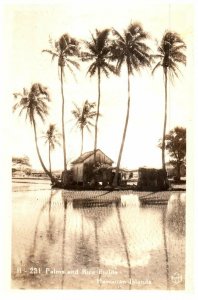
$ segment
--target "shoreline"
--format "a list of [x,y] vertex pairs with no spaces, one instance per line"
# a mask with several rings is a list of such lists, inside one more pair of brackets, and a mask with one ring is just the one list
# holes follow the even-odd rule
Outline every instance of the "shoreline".
[[[100,186],[96,188],[97,187],[84,187],[80,185],[71,185],[63,187],[60,181],[60,185],[51,185],[51,183],[50,179],[46,178],[34,177],[12,177],[12,183],[19,183],[24,184],[22,183],[30,184],[28,183],[34,184],[38,184],[43,183],[50,184],[50,189],[57,190],[59,189],[64,190],[80,192],[81,191],[91,191],[89,192],[99,191],[114,192],[119,191],[123,192],[127,191],[136,192],[156,192],[154,193],[161,192],[177,192],[181,191],[186,192],[186,184],[182,183],[170,183],[170,187],[166,190],[150,189],[148,188],[143,190],[137,189],[136,185],[131,186],[127,186],[111,187],[104,187]],[[38,182],[35,181],[40,181]]]

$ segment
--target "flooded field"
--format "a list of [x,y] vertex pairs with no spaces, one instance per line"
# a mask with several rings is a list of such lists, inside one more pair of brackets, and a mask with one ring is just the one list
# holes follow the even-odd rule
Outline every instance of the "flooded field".
[[[156,193],[127,191],[118,192],[92,191],[83,191],[51,190],[49,181],[13,181],[12,233],[12,287],[23,289],[146,289],[185,289],[185,192],[160,192]],[[160,200],[160,204],[156,203]]]

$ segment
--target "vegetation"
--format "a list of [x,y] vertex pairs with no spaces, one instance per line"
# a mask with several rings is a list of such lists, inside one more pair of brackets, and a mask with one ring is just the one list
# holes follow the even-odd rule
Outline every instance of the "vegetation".
[[94,185],[96,185],[100,183],[98,182],[102,182],[103,186],[105,186],[112,182],[113,175],[112,170],[110,165],[98,162],[97,161],[95,166],[94,162],[92,163],[86,163],[84,166],[84,172],[83,177],[84,185],[89,185],[91,186],[93,182],[93,178],[95,180]]
[[58,41],[54,42],[50,39],[50,44],[51,48],[50,50],[44,49],[43,52],[46,52],[52,55],[52,60],[57,57],[58,59],[58,67],[60,71],[61,90],[62,100],[62,129],[63,147],[64,167],[64,171],[68,170],[67,169],[66,148],[65,126],[64,123],[65,100],[63,86],[63,80],[65,76],[65,72],[64,69],[67,68],[74,76],[74,72],[73,68],[75,68],[79,69],[79,63],[74,59],[79,56],[79,50],[78,46],[79,44],[77,40],[69,36],[71,35],[67,34],[67,33],[62,35],[60,39]]
[[91,41],[85,41],[86,51],[85,51],[81,53],[82,61],[89,62],[91,62],[91,65],[90,65],[87,73],[92,77],[93,75],[97,74],[98,80],[98,93],[97,112],[95,124],[95,130],[94,153],[94,164],[96,164],[97,137],[98,133],[98,120],[100,113],[101,88],[101,76],[103,72],[107,77],[112,73],[116,74],[116,70],[114,66],[109,62],[110,52],[109,41],[108,37],[109,33],[109,29],[106,29],[102,31],[96,30],[95,37],[92,33],[92,37]]
[[19,164],[23,166],[31,167],[30,161],[29,157],[25,155],[26,156],[16,157],[12,157],[12,163],[15,164]]
[[142,68],[150,66],[151,59],[150,52],[150,48],[146,45],[145,40],[149,39],[149,35],[144,31],[142,26],[138,23],[133,23],[128,26],[127,31],[126,29],[122,35],[114,29],[113,32],[115,39],[111,46],[111,59],[116,61],[117,64],[116,67],[117,72],[120,74],[121,69],[124,64],[126,65],[128,77],[128,97],[126,117],[125,122],[121,145],[120,148],[113,185],[115,186],[117,185],[118,177],[122,155],[126,136],[128,123],[129,119],[131,100],[130,77],[132,75],[134,75],[134,71],[140,71]]
[[[136,72],[138,72],[147,67],[151,67],[151,62],[156,61],[152,73],[161,66],[164,74],[165,110],[164,115],[163,134],[161,146],[162,152],[162,167],[165,172],[165,148],[173,159],[171,162],[178,170],[178,178],[180,178],[179,167],[185,161],[184,151],[184,133],[182,128],[176,128],[166,136],[167,110],[167,100],[168,80],[173,81],[174,77],[178,77],[180,64],[186,64],[186,57],[184,53],[186,46],[184,42],[178,34],[170,31],[166,31],[158,48],[158,53],[151,56],[151,50],[147,43],[149,36],[140,23],[131,23],[126,30],[121,33],[114,29],[105,29],[100,31],[96,29],[95,33],[91,35],[91,41],[84,41],[81,44],[67,33],[63,34],[57,42],[50,39],[50,49],[44,49],[43,52],[49,53],[54,61],[56,57],[58,61],[58,69],[60,76],[60,81],[62,104],[62,111],[61,115],[62,127],[62,141],[64,165],[64,169],[62,175],[62,182],[64,186],[67,184],[67,164],[68,160],[66,148],[67,142],[65,131],[65,100],[64,89],[65,69],[69,70],[75,78],[74,70],[81,68],[78,59],[89,64],[87,72],[91,77],[97,75],[97,82],[98,96],[97,103],[86,100],[81,108],[76,103],[72,113],[76,121],[76,126],[80,129],[81,135],[81,154],[83,153],[84,135],[84,129],[90,131],[90,127],[94,126],[94,162],[92,167],[97,168],[96,153],[98,141],[98,125],[100,113],[101,101],[101,85],[102,73],[107,77],[112,73],[120,76],[122,68],[126,68],[127,76],[127,90],[128,94],[125,120],[121,143],[118,156],[116,170],[113,182],[113,186],[118,186],[118,176],[126,138],[128,123],[130,118],[131,96],[131,81]],[[14,111],[19,109],[19,115],[25,112],[34,130],[34,134],[37,153],[41,164],[46,174],[54,181],[51,169],[51,152],[59,142],[60,136],[54,124],[51,124],[45,135],[46,143],[48,143],[49,171],[46,167],[41,157],[38,145],[37,134],[37,119],[41,119],[44,122],[49,113],[48,108],[48,103],[50,100],[48,90],[39,83],[34,83],[28,92],[25,88],[22,93],[15,93],[14,95],[17,101],[13,108]],[[91,123],[95,117],[95,124]],[[182,132],[183,137],[179,137]],[[183,143],[183,147],[178,143]]]
[[12,171],[13,173],[17,171],[22,171],[26,173],[27,175],[31,174],[31,166],[29,157],[25,155],[25,156],[16,157],[12,157]]
[[80,129],[81,135],[81,150],[80,154],[82,155],[83,151],[84,135],[84,129],[87,129],[90,133],[90,127],[94,126],[92,122],[91,122],[93,119],[97,114],[97,113],[94,109],[96,105],[96,103],[94,102],[90,103],[87,99],[84,103],[82,108],[77,106],[75,103],[75,109],[72,110],[72,113],[75,118],[76,122],[76,126]]
[[172,159],[171,158],[170,162],[176,170],[177,178],[178,181],[180,181],[181,173],[180,175],[181,165],[185,166],[186,164],[186,129],[181,127],[176,127],[168,133],[165,137],[165,148]]
[[49,94],[46,88],[39,83],[34,83],[31,87],[30,91],[24,88],[22,93],[14,93],[14,96],[17,101],[17,102],[13,107],[13,111],[19,110],[19,117],[24,112],[26,116],[26,120],[29,119],[30,124],[33,126],[36,148],[39,159],[43,169],[53,182],[55,181],[54,177],[52,175],[46,167],[42,159],[39,149],[38,144],[37,131],[36,122],[36,118],[40,118],[43,123],[48,115],[48,103],[50,100]]
[[50,124],[49,127],[44,136],[41,136],[45,139],[45,143],[49,144],[48,145],[48,149],[49,163],[49,169],[50,173],[52,173],[51,166],[51,151],[55,149],[56,145],[61,145],[60,142],[61,135],[57,129],[56,126],[56,124]]
[[162,148],[162,167],[165,171],[165,137],[166,133],[167,115],[167,103],[168,99],[167,95],[168,87],[167,88],[168,82],[168,76],[171,81],[173,81],[174,77],[178,77],[179,68],[178,65],[181,64],[186,64],[186,57],[184,53],[183,52],[186,48],[186,46],[184,42],[177,33],[172,32],[170,31],[166,31],[162,39],[161,43],[158,48],[158,53],[160,53],[153,56],[153,57],[159,60],[155,66],[153,70],[153,74],[157,68],[162,67],[164,76],[165,98],[164,121],[163,132],[162,145],[161,150]]

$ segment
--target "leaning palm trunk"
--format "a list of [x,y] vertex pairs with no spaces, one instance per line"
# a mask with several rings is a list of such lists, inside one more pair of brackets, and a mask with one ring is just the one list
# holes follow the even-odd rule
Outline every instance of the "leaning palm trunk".
[[167,69],[165,66],[164,70],[164,74],[165,78],[164,77],[165,83],[165,104],[164,121],[163,131],[162,148],[162,166],[163,170],[167,171],[166,170],[165,165],[165,138],[166,132],[167,116]]
[[98,128],[98,121],[100,110],[100,80],[101,82],[100,77],[100,69],[98,66],[98,96],[97,111],[95,126],[95,134],[94,149],[94,165],[96,165],[96,156],[97,144]]
[[65,101],[64,98],[63,83],[63,67],[61,67],[61,86],[62,102],[62,129],[63,145],[63,149],[64,165],[64,171],[68,170],[67,169],[66,156],[66,144],[65,133],[64,118],[64,105]]
[[36,148],[39,159],[40,162],[42,167],[45,172],[50,178],[52,182],[56,182],[56,179],[52,176],[51,172],[48,171],[43,162],[41,157],[38,145],[37,138],[37,134],[35,121],[33,118],[33,122],[34,132],[35,140]]
[[123,151],[126,135],[127,129],[129,117],[130,109],[130,77],[129,68],[128,70],[128,100],[127,111],[125,123],[123,135],[120,150],[118,160],[116,168],[116,170],[113,182],[113,186],[117,186],[118,184],[118,177],[120,166]]

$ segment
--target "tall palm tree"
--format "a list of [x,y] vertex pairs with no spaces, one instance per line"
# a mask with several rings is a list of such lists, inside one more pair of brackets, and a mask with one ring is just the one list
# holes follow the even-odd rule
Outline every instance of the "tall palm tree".
[[90,65],[87,73],[92,77],[93,75],[97,74],[98,80],[98,91],[97,112],[95,124],[95,129],[94,152],[94,166],[96,163],[97,138],[98,132],[98,120],[100,113],[101,88],[101,76],[103,72],[107,78],[108,76],[109,78],[110,73],[112,73],[116,74],[116,70],[114,66],[110,63],[109,62],[110,51],[108,35],[109,35],[109,29],[107,29],[100,31],[96,29],[95,36],[92,33],[92,37],[91,41],[85,41],[86,51],[81,53],[82,61],[91,62],[91,65]]
[[67,169],[66,150],[66,142],[65,131],[64,118],[65,102],[63,86],[63,80],[65,76],[65,74],[64,69],[67,68],[74,76],[74,71],[73,67],[79,69],[79,64],[74,58],[79,56],[78,41],[69,35],[69,34],[66,33],[62,35],[58,41],[54,42],[50,39],[50,43],[51,49],[45,49],[41,52],[46,52],[52,55],[52,60],[54,60],[57,56],[58,62],[58,70],[60,70],[61,91],[62,99],[62,129],[63,147],[64,167],[64,171],[68,170]]
[[158,67],[162,67],[164,76],[165,99],[164,118],[163,132],[162,145],[161,150],[162,148],[162,167],[166,172],[165,163],[165,137],[166,133],[167,115],[167,103],[168,99],[167,95],[168,75],[171,81],[173,81],[174,77],[178,77],[178,70],[179,72],[178,64],[186,64],[186,57],[183,51],[186,47],[185,43],[177,33],[169,31],[167,31],[164,35],[160,44],[158,48],[158,53],[157,55],[153,55],[153,57],[159,60],[155,66],[152,72],[153,74]]
[[31,86],[31,88],[29,92],[27,89],[23,89],[23,93],[14,93],[14,97],[19,100],[18,101],[13,107],[14,112],[19,109],[20,110],[19,115],[20,117],[23,112],[27,113],[26,114],[26,119],[29,118],[30,124],[33,126],[34,132],[35,141],[37,153],[42,167],[45,172],[50,178],[54,183],[56,181],[54,177],[53,177],[51,173],[46,167],[42,159],[39,149],[38,145],[37,132],[36,121],[36,117],[38,117],[44,122],[46,117],[48,114],[48,107],[47,102],[51,101],[50,100],[49,94],[46,88],[44,87],[39,83],[36,83]]
[[116,39],[112,42],[111,51],[112,52],[111,59],[117,61],[117,65],[116,67],[119,74],[123,65],[125,64],[127,68],[128,80],[128,97],[127,110],[124,128],[118,159],[113,184],[115,186],[117,185],[119,170],[123,151],[126,135],[129,118],[130,110],[131,99],[130,80],[130,76],[134,75],[134,71],[140,71],[141,68],[150,66],[151,58],[150,53],[150,48],[145,44],[145,40],[149,38],[149,35],[142,28],[141,24],[137,23],[131,23],[125,31],[121,34],[113,28],[113,33]]
[[50,173],[52,173],[51,168],[51,151],[54,150],[56,145],[61,145],[59,141],[61,136],[61,135],[58,131],[56,127],[56,124],[50,124],[49,127],[44,136],[41,136],[45,139],[45,143],[48,143],[48,147],[49,165],[49,169]]
[[84,133],[84,129],[86,128],[90,133],[90,126],[94,126],[91,121],[97,114],[97,113],[94,109],[96,105],[96,103],[95,102],[91,103],[86,100],[84,103],[82,108],[77,106],[75,103],[75,109],[72,110],[72,114],[73,114],[76,120],[76,126],[80,129],[81,133],[81,156],[83,152]]

